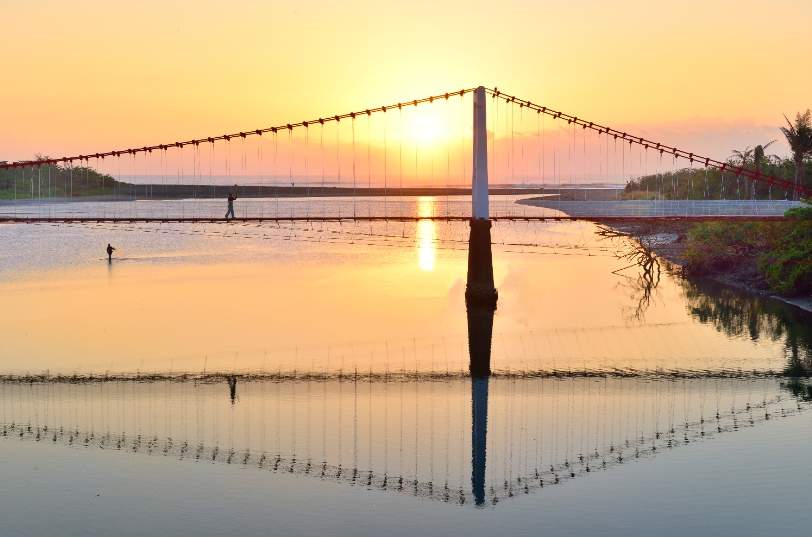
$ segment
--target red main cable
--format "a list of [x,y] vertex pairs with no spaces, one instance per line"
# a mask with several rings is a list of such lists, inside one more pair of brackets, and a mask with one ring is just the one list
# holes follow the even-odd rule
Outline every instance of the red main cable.
[[[629,134],[555,110],[501,92],[494,88],[485,90],[492,96],[536,111],[595,131],[634,144],[663,153],[667,152],[677,158],[682,158],[724,171],[734,172],[737,177],[742,176],[788,190],[795,191],[805,196],[812,197],[812,187],[798,185],[791,181],[722,162]],[[317,122],[322,125],[326,122],[356,117],[356,115],[383,112],[395,108],[400,109],[404,106],[412,106],[457,95],[462,96],[475,90],[473,88],[457,91],[370,109],[274,127],[167,144],[161,144],[139,148],[36,161],[22,161],[0,164],[0,169],[21,168],[85,160],[145,152],[150,152],[156,149],[165,150],[171,147],[181,148],[186,145],[196,145],[207,142],[212,143],[216,141],[262,134],[268,132],[276,133],[281,130],[291,130]]]
[[742,176],[788,190],[795,191],[806,196],[812,197],[812,187],[796,184],[788,180],[765,174],[705,157],[663,144],[655,142],[591,122],[586,121],[577,117],[523,100],[516,97],[507,95],[495,89],[488,89],[488,93],[507,102],[513,102],[541,113],[552,116],[557,119],[565,120],[570,124],[574,123],[583,127],[596,131],[600,134],[606,134],[615,138],[619,138],[632,144],[643,146],[646,150],[653,149],[663,154],[665,152],[671,154],[676,158],[685,158],[692,163],[696,161],[708,167],[716,168],[723,172],[728,171],[735,173],[737,177]]

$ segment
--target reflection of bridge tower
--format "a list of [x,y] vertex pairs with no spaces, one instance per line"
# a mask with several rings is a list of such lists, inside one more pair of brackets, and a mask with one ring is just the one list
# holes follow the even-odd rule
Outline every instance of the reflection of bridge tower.
[[488,386],[489,378],[485,377],[472,377],[472,431],[471,435],[472,451],[472,472],[471,483],[475,504],[479,506],[485,504],[486,484],[487,436]]
[[476,304],[469,301],[467,307],[469,346],[469,370],[471,377],[472,403],[472,430],[471,434],[472,446],[472,490],[476,504],[480,505],[484,503],[485,495],[485,480],[487,451],[488,395],[489,379],[491,372],[490,362],[491,358],[491,346],[494,312],[494,308],[488,305]]

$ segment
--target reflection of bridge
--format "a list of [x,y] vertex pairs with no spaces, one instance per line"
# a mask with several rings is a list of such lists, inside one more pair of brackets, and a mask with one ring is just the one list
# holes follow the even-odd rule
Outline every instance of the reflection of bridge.
[[260,379],[241,377],[106,379],[101,378],[5,379],[0,385],[3,410],[2,436],[90,449],[120,450],[201,462],[207,461],[297,474],[354,485],[399,491],[421,497],[462,504],[494,504],[506,498],[620,465],[702,439],[810,409],[812,388],[771,378],[706,378],[575,376],[553,378],[500,377],[469,379],[441,374],[421,380],[364,378],[331,380]]
[[[225,221],[225,199],[231,192],[240,200],[232,215],[243,219],[286,220],[342,219],[399,219],[425,216],[462,219],[479,218],[486,212],[501,218],[560,218],[561,212],[580,217],[777,217],[791,205],[787,198],[812,194],[808,187],[740,165],[719,161],[614,129],[493,90],[480,87],[277,126],[191,140],[60,158],[0,164],[0,218],[10,221]],[[417,215],[412,197],[433,196],[440,202],[439,215]],[[629,184],[629,200],[619,201],[619,185]],[[613,188],[595,188],[595,183],[614,184]],[[577,183],[591,186],[578,190],[571,187]],[[473,122],[465,109],[475,111]],[[485,113],[489,96],[491,113]]]

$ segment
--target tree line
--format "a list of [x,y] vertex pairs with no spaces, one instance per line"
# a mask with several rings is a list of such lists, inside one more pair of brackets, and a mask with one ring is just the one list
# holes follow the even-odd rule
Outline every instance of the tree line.
[[[115,190],[128,184],[115,180],[110,174],[102,174],[89,166],[73,166],[69,164],[55,164],[51,163],[6,169],[0,169],[0,199],[35,199],[53,197],[67,197],[113,195]],[[36,155],[35,160],[39,162],[50,160],[47,156]],[[7,164],[4,160],[0,164]]]
[[[689,167],[669,172],[645,175],[628,181],[624,190],[624,197],[628,199],[666,199],[670,200],[693,199],[797,199],[797,192],[790,192],[765,182],[737,176],[734,172],[715,169]],[[812,111],[796,114],[794,122],[785,117],[787,125],[779,128],[790,146],[791,156],[787,158],[767,154],[767,150],[776,140],[752,148],[748,146],[743,150],[734,150],[727,160],[728,164],[790,181],[799,186],[812,186]]]

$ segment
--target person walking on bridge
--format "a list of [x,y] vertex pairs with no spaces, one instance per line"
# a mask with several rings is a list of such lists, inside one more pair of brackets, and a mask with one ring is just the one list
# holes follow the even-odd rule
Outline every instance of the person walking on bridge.
[[231,192],[229,192],[228,199],[228,209],[225,218],[228,219],[230,214],[233,219],[235,216],[234,210],[233,203],[237,198],[233,196]]
[[108,243],[106,250],[108,254],[108,262],[111,262],[112,260],[112,254],[116,249],[113,247]]

